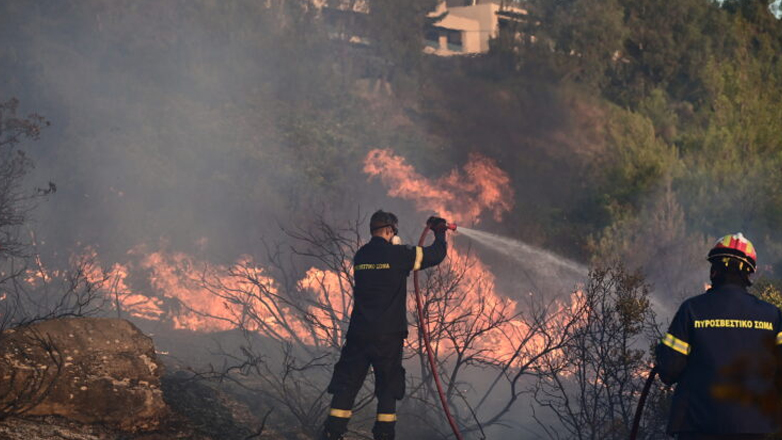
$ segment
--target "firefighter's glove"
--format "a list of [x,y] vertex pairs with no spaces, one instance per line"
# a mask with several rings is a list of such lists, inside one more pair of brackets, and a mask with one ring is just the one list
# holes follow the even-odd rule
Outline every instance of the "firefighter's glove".
[[443,218],[432,216],[427,221],[427,226],[435,232],[443,232],[447,230],[447,221]]

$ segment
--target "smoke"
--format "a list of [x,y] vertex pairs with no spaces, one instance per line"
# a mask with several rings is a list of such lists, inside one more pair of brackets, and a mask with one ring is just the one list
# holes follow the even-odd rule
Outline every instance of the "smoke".
[[[462,234],[480,245],[481,258],[488,262],[499,256],[506,262],[479,265],[506,293],[520,276],[528,290],[569,292],[586,274],[585,266],[543,249],[553,244],[561,254],[582,255],[581,231],[571,227],[574,215],[588,216],[581,173],[600,151],[594,136],[599,110],[580,102],[570,111],[554,92],[534,87],[512,90],[467,84],[436,68],[421,83],[436,89],[425,103],[357,92],[360,83],[350,77],[352,71],[373,70],[363,54],[329,43],[309,11],[297,9],[295,1],[79,1],[35,2],[8,0],[0,3],[0,94],[19,96],[25,109],[43,114],[53,123],[32,154],[38,165],[31,187],[53,180],[59,192],[38,207],[36,229],[40,245],[61,258],[90,245],[126,295],[124,306],[144,319],[159,319],[166,311],[154,292],[185,302],[195,310],[172,317],[180,328],[222,330],[226,328],[198,316],[216,309],[233,314],[219,302],[203,302],[208,294],[178,280],[178,264],[197,268],[212,263],[231,268],[240,255],[263,253],[261,238],[280,240],[280,226],[307,226],[314,212],[324,212],[337,222],[354,216],[358,209],[388,209],[399,214],[406,237],[415,236],[425,217],[436,212],[450,220],[523,238],[516,240],[459,226]],[[143,292],[123,274],[135,269],[148,275]],[[297,280],[310,281],[317,269],[307,267]]]
[[[309,87],[297,75],[305,68],[290,61],[292,50],[302,57],[318,59],[305,44],[285,48],[278,44],[297,34],[278,20],[282,8],[297,14],[295,7],[239,1],[224,5],[188,2],[58,2],[27,7],[25,2],[3,2],[2,8],[5,48],[1,52],[3,93],[20,97],[25,108],[42,113],[53,123],[32,155],[38,164],[33,183],[55,181],[59,192],[37,210],[39,240],[61,253],[79,243],[99,246],[102,256],[116,260],[135,245],[147,243],[209,254],[213,258],[230,262],[239,253],[256,251],[262,236],[275,237],[281,223],[286,223],[317,200],[328,199],[331,206],[340,202],[332,193],[346,194],[342,179],[325,177],[312,165],[320,160],[331,166],[342,157],[308,150],[306,144],[320,144],[322,140],[306,138],[321,129],[317,116],[304,122],[292,117],[298,93],[317,100],[317,81]],[[358,165],[345,174],[345,179],[360,171]]]
[[[443,96],[432,97],[440,109],[455,108],[454,116],[475,121],[477,129],[428,114],[410,113],[420,104],[387,95],[373,95],[359,85],[373,81],[371,72],[352,83],[351,74],[374,69],[364,53],[329,43],[311,12],[296,9],[299,2],[130,2],[69,1],[28,6],[26,2],[11,0],[0,5],[5,45],[0,50],[0,80],[4,93],[20,97],[24,108],[45,115],[52,123],[32,154],[38,165],[31,187],[50,181],[57,183],[58,193],[38,207],[36,229],[40,242],[62,256],[79,246],[94,245],[106,262],[122,261],[126,252],[139,244],[197,253],[227,264],[243,253],[257,253],[261,238],[279,239],[279,224],[306,224],[313,211],[323,211],[338,217],[351,217],[359,206],[370,211],[381,207],[397,211],[402,219],[439,212],[463,223],[492,222],[492,226],[546,221],[551,204],[562,198],[555,191],[577,192],[566,183],[552,186],[546,182],[560,174],[572,181],[579,175],[560,163],[575,136],[563,136],[569,125],[551,94],[527,92],[510,101],[488,95],[497,112],[464,104],[451,89],[462,86],[443,81]],[[367,184],[363,168],[386,169],[404,155],[400,170],[414,162],[420,176],[441,175],[414,189],[398,188],[400,199],[386,197],[387,190],[373,180]],[[497,161],[507,157],[507,145],[536,150],[523,163],[505,163],[514,173],[494,173]],[[410,194],[429,190],[431,197],[410,207]],[[458,204],[480,193],[486,197],[470,208]],[[513,210],[520,198],[540,209]],[[516,117],[490,122],[499,115],[522,115],[521,126]],[[502,232],[524,233],[524,228],[501,226]],[[579,253],[569,241],[559,247]],[[443,200],[452,205],[450,212],[438,206]]]

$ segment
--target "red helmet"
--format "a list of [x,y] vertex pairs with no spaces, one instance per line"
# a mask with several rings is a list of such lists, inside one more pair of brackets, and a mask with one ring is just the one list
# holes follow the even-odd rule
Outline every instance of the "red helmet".
[[737,260],[739,270],[745,271],[751,273],[756,271],[756,252],[752,243],[740,232],[735,234],[727,235],[719,239],[709,253],[707,260],[713,263],[718,262],[724,262],[726,266],[733,260]]

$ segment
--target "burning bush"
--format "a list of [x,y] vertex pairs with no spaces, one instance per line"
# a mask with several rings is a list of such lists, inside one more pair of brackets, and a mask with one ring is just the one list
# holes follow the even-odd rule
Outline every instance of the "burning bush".
[[[201,373],[205,377],[238,382],[262,395],[269,404],[285,410],[273,417],[287,417],[311,434],[318,430],[328,403],[325,390],[331,368],[344,338],[351,306],[353,285],[351,257],[362,243],[358,222],[343,228],[333,226],[321,218],[313,228],[286,231],[295,244],[290,255],[275,247],[268,248],[266,265],[262,268],[247,258],[232,266],[214,266],[177,255],[154,254],[145,257],[155,259],[152,281],[167,295],[181,303],[180,314],[174,321],[176,326],[202,330],[236,328],[246,337],[239,353],[225,353],[228,366]],[[568,341],[583,312],[584,302],[579,294],[565,302],[542,302],[532,299],[522,304],[496,293],[493,275],[473,256],[452,247],[449,260],[425,277],[423,289],[426,297],[424,306],[447,395],[465,432],[481,431],[487,426],[501,423],[525,391],[523,380],[537,374],[545,358],[559,356],[558,352]],[[427,367],[416,320],[412,318],[411,335],[408,339],[409,370],[418,372],[409,376],[408,393],[400,412],[411,420],[421,420],[436,434],[445,435],[430,371]],[[367,388],[359,397],[355,408],[360,421],[373,396]],[[302,259],[314,265],[300,278],[291,257]],[[471,386],[474,375],[493,375],[486,387]]]
[[[648,347],[660,340],[659,328],[649,298],[649,287],[640,273],[632,273],[619,265],[591,271],[583,296],[586,307],[572,336],[562,348],[560,357],[547,358],[534,391],[535,402],[542,408],[551,412],[559,424],[555,426],[536,417],[549,438],[600,439],[624,439],[628,437],[637,401],[652,362]],[[639,438],[663,438],[667,412],[665,406],[666,393],[659,387],[654,390],[648,412]]]

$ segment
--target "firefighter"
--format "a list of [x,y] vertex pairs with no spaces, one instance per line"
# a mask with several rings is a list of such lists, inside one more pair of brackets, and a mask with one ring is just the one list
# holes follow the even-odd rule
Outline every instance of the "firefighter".
[[404,341],[407,336],[407,278],[410,272],[427,268],[439,264],[446,257],[446,238],[447,223],[443,218],[431,217],[426,223],[435,233],[435,241],[429,247],[394,245],[398,239],[398,221],[394,214],[380,210],[373,214],[370,220],[371,240],[358,250],[354,258],[354,303],[345,343],[327,391],[333,395],[330,411],[320,439],[325,440],[341,439],[347,428],[355,398],[363,383],[371,364],[375,378],[375,394],[377,398],[377,416],[373,429],[374,439],[393,440],[395,435],[396,401],[403,398],[405,390],[405,373],[402,363]]
[[751,295],[746,289],[751,285],[750,276],[756,270],[756,253],[752,243],[738,232],[721,238],[708,254],[712,287],[703,294],[688,299],[679,308],[666,335],[656,349],[656,368],[662,381],[669,385],[676,383],[667,430],[669,435],[682,440],[733,439],[759,439],[777,431],[775,416],[758,404],[758,400],[747,396],[765,396],[774,402],[778,400],[777,371],[779,350],[782,343],[782,315],[778,308]]

